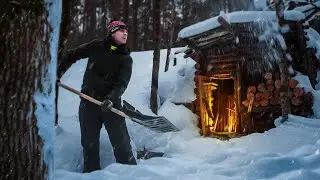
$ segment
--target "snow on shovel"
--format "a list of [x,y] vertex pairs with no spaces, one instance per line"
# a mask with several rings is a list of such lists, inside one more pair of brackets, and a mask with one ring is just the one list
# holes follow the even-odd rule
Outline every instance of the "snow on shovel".
[[[156,132],[161,133],[170,132],[174,132],[179,131],[179,129],[163,116],[150,116],[142,114],[138,111],[130,110],[131,109],[125,107],[124,110],[126,113],[112,107],[110,110],[114,113],[131,120],[139,124]],[[59,82],[56,84],[61,87],[80,96],[80,97],[100,106],[103,103],[91,97],[72,88]]]

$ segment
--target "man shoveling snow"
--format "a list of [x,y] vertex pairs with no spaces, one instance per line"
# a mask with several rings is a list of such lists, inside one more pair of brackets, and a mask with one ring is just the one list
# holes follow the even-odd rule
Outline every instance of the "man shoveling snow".
[[110,109],[114,107],[121,110],[121,96],[126,89],[131,77],[132,69],[132,59],[129,51],[126,46],[128,31],[127,25],[120,21],[112,21],[107,26],[107,38],[104,40],[94,40],[78,47],[67,51],[59,65],[57,74],[59,80],[70,66],[79,59],[88,58],[88,62],[83,81],[81,92],[90,96],[102,102],[101,106],[92,103],[85,99],[81,99],[79,110],[79,117],[81,132],[81,142],[83,149],[84,167],[82,172],[91,172],[100,169],[99,145],[100,131],[103,123],[108,133],[117,163],[135,165],[137,164],[132,152],[132,148],[130,144],[130,138],[126,125],[125,118],[111,112]]

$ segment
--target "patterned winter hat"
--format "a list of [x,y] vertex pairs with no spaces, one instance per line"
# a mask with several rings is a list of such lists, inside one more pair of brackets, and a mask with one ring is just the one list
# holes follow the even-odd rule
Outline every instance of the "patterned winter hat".
[[127,25],[123,22],[121,21],[111,21],[107,26],[107,34],[110,35],[117,31],[121,29],[128,29]]

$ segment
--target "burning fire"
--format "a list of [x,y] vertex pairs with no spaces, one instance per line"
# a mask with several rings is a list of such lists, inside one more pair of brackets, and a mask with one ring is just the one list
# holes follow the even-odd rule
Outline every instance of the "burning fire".
[[217,87],[220,86],[216,83],[203,83],[202,89],[202,93],[201,112],[201,118],[203,121],[205,127],[202,128],[208,129],[210,133],[217,134],[228,134],[236,132],[237,124],[237,114],[235,97],[234,93],[232,94],[228,94],[224,92],[223,87]]

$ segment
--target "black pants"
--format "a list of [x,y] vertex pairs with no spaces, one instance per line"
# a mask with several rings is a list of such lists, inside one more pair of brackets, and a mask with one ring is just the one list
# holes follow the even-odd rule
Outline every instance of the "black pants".
[[[124,118],[112,112],[102,112],[99,106],[85,100],[81,100],[79,111],[79,116],[81,131],[81,143],[83,148],[84,166],[83,172],[89,172],[100,169],[99,145],[100,131],[103,123],[104,124],[109,136],[110,141],[113,147],[114,155],[118,163],[124,164],[137,165],[134,155],[133,157],[132,149],[130,143],[130,136],[129,136],[125,120]],[[118,109],[121,109],[120,99],[119,102],[115,102],[114,107]]]

